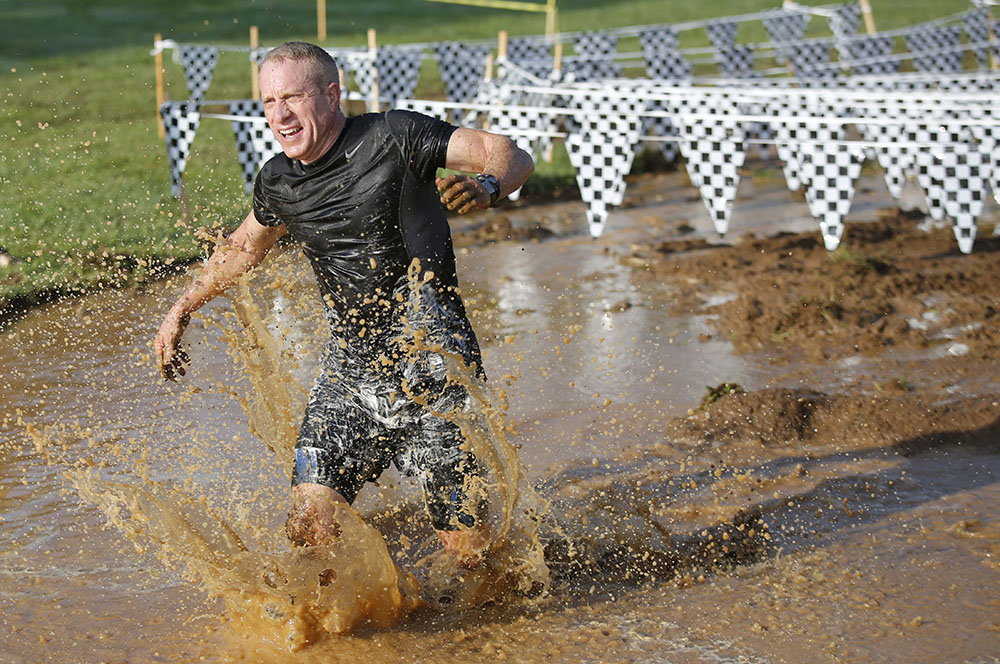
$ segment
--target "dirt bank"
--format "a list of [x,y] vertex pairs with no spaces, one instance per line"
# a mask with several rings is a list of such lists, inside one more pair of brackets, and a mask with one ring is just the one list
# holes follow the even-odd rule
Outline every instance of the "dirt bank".
[[918,216],[888,209],[869,223],[851,224],[838,251],[828,253],[818,232],[736,238],[733,244],[712,244],[707,239],[673,240],[634,250],[624,259],[641,278],[658,280],[675,293],[674,313],[706,317],[713,335],[773,368],[772,387],[746,395],[737,388],[673,424],[667,436],[718,442],[753,440],[765,445],[794,440],[803,447],[850,444],[854,446],[899,445],[904,454],[943,444],[962,444],[1000,451],[1000,293],[991,279],[1000,272],[1000,238],[991,236],[992,227],[982,227],[972,255],[960,254],[950,227],[921,231]]

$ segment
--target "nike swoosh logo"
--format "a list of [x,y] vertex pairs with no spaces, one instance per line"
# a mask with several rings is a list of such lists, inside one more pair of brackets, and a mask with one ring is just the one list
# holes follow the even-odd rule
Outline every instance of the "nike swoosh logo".
[[360,148],[363,143],[359,143],[359,144],[355,146],[352,150],[344,152],[346,159],[351,159],[356,153]]

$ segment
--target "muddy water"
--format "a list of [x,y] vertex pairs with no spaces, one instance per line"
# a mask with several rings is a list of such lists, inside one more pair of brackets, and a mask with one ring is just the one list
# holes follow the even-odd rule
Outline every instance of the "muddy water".
[[[184,282],[161,284],[146,293],[103,294],[36,310],[4,334],[0,350],[4,410],[0,416],[0,662],[164,662],[509,661],[651,662],[788,661],[995,661],[1000,645],[1000,457],[948,449],[909,457],[852,443],[806,451],[745,445],[698,447],[664,439],[666,421],[696,406],[706,386],[732,380],[752,389],[769,384],[770,374],[716,341],[698,342],[704,321],[668,317],[664,290],[623,270],[618,253],[654,233],[652,209],[639,205],[618,218],[632,223],[595,241],[577,235],[459,251],[460,271],[497,400],[508,440],[516,446],[530,482],[549,506],[543,537],[552,575],[549,592],[540,597],[511,596],[477,609],[429,604],[400,624],[328,638],[293,653],[260,612],[245,617],[209,592],[248,545],[259,556],[287,556],[281,533],[289,469],[265,443],[285,436],[313,374],[322,326],[298,297],[311,292],[306,268],[291,252],[254,283],[269,331],[280,341],[278,360],[284,394],[264,401],[288,407],[271,432],[247,414],[258,391],[230,336],[243,339],[230,302],[221,299],[207,307],[188,332],[194,365],[181,385],[161,384],[148,360],[148,344],[160,316]],[[377,487],[367,487],[355,507],[380,530],[399,569],[424,575],[419,563],[433,542],[413,486],[389,473]]]

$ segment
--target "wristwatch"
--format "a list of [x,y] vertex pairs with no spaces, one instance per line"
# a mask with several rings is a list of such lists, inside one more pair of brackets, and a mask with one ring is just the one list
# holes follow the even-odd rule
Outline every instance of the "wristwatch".
[[483,184],[490,195],[490,206],[495,205],[500,195],[500,185],[498,180],[494,175],[484,173],[476,176],[475,180]]

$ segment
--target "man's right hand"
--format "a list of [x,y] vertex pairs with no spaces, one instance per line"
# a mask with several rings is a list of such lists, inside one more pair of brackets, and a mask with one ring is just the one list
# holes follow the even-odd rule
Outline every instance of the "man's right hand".
[[188,316],[178,317],[169,314],[163,321],[154,342],[154,349],[160,373],[165,380],[176,381],[177,377],[185,375],[187,366],[190,362],[190,358],[180,345],[180,340],[189,321]]

